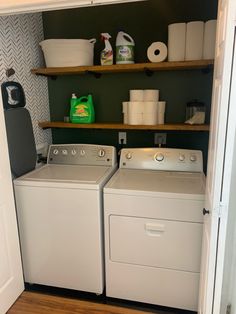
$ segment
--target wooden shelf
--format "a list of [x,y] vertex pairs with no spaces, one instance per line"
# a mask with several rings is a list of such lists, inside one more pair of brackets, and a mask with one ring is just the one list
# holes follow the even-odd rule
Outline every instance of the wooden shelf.
[[33,74],[47,76],[71,75],[88,74],[100,75],[103,73],[113,73],[136,72],[146,72],[149,76],[155,71],[180,70],[191,70],[198,69],[207,70],[213,68],[214,60],[197,60],[195,61],[170,62],[150,63],[122,64],[102,66],[88,66],[68,67],[46,68],[40,68],[32,69],[31,71]]
[[174,124],[152,125],[127,125],[119,123],[103,123],[83,124],[79,124],[60,122],[53,122],[46,121],[42,122],[39,122],[39,126],[44,129],[49,128],[65,128],[88,129],[102,129],[125,130],[154,130],[177,131],[209,131],[209,125],[200,125],[178,124]]

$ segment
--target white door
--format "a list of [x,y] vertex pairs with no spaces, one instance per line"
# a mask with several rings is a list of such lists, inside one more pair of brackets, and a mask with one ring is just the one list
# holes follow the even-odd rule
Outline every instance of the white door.
[[92,0],[1,0],[0,3],[0,15],[7,15],[19,13],[24,13],[42,11],[63,9],[77,7],[88,6],[92,4]]
[[[217,32],[215,62],[215,66],[213,86],[210,139],[209,145],[205,208],[210,212],[204,216],[204,223],[201,272],[199,303],[199,313],[203,314],[218,313],[216,309],[218,300],[216,300],[216,296],[220,298],[219,289],[222,271],[224,254],[224,247],[226,235],[226,228],[223,228],[223,221],[227,219],[228,208],[223,197],[223,189],[227,187],[222,184],[226,183],[224,175],[226,169],[229,175],[232,164],[232,156],[226,155],[227,128],[232,128],[228,125],[229,103],[233,50],[234,36],[235,0],[221,0],[219,3]],[[216,270],[218,283],[215,281],[216,277]]]
[[103,5],[108,4],[123,3],[134,2],[143,1],[147,1],[145,0],[92,0],[92,3],[95,5],[99,4]]
[[5,313],[14,302],[24,289],[19,242],[15,208],[12,184],[9,162],[7,144],[6,138],[5,125],[2,102],[2,97],[0,92],[0,155],[1,153],[0,162],[0,314]]

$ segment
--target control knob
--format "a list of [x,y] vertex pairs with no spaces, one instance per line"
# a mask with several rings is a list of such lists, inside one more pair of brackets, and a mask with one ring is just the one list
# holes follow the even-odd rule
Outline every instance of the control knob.
[[72,156],[75,156],[77,152],[75,151],[77,150],[73,149],[71,151]]
[[62,151],[62,155],[67,155],[68,153],[69,152],[65,149],[63,150]]
[[98,156],[100,157],[104,157],[105,155],[105,150],[104,149],[100,149],[98,152]]
[[132,153],[131,152],[127,152],[125,156],[127,160],[133,159],[132,158]]
[[83,149],[80,150],[80,155],[83,156],[85,156],[85,150]]
[[160,162],[164,160],[164,155],[162,153],[158,153],[157,155],[156,153],[155,160],[159,162]]
[[53,152],[54,155],[58,155],[59,151],[58,149],[54,149]]
[[197,159],[196,155],[191,155],[190,157],[190,161],[193,162],[195,162]]
[[185,155],[181,154],[179,157],[179,159],[180,161],[184,161],[185,159]]

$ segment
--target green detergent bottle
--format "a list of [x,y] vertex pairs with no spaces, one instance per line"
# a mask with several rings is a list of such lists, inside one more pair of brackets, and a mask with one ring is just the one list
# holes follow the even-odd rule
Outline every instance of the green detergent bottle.
[[72,96],[71,100],[70,117],[70,121],[73,123],[93,123],[95,120],[95,113],[93,104],[92,95],[85,96],[79,97],[81,98],[76,98]]

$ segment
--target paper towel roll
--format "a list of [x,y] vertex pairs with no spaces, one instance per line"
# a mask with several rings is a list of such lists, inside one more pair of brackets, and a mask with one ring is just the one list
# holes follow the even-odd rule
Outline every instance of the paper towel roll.
[[203,56],[203,46],[204,26],[204,22],[200,21],[193,21],[195,22],[191,22],[187,23],[186,42],[186,47],[185,60],[201,60]]
[[203,54],[203,59],[214,59],[215,53],[216,32],[216,27],[217,21],[215,20],[210,20],[205,23],[204,34]]
[[136,89],[138,90],[131,90],[129,91],[130,97],[130,101],[133,102],[133,101],[136,102],[143,101],[144,95],[144,91],[142,90]]
[[160,62],[164,61],[167,57],[167,46],[162,42],[153,42],[149,47],[147,51],[147,56],[149,60],[150,61],[154,63],[156,62]]
[[143,102],[144,101],[152,101],[150,102],[154,101],[155,102],[156,100],[156,103],[159,99],[159,90],[153,89],[146,89],[148,90],[144,90]]
[[186,36],[186,23],[176,23],[174,24],[170,24],[168,27],[168,61],[183,61],[185,60],[185,56]]

